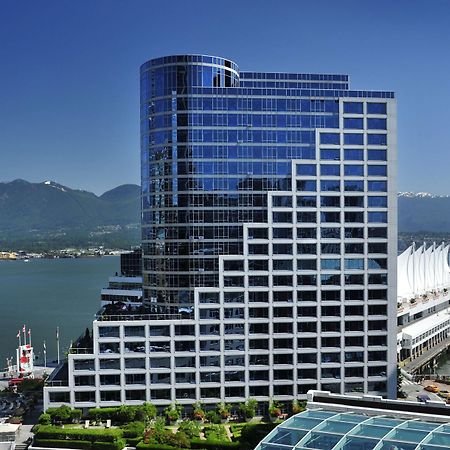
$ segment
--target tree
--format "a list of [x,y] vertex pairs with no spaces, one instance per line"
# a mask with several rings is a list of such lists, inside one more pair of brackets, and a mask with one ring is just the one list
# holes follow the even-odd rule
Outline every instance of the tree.
[[254,399],[249,398],[245,403],[241,403],[239,406],[239,410],[241,414],[245,419],[250,419],[256,416],[256,410],[258,406],[258,402]]
[[404,377],[401,371],[400,367],[397,367],[397,397],[402,398],[406,398],[407,396],[407,394],[403,391],[402,386],[403,381]]

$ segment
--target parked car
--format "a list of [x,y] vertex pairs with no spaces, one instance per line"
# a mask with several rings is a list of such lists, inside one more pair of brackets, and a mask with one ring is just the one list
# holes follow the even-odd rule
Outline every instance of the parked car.
[[433,384],[429,384],[431,385],[427,385],[424,389],[427,391],[435,393],[439,392],[439,388],[435,385]]

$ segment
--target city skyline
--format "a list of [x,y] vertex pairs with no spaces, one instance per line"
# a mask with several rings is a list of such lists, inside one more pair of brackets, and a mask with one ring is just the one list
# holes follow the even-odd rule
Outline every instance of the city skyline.
[[[283,8],[276,8],[269,3],[245,2],[238,15],[235,8],[212,6],[200,1],[194,11],[180,1],[168,9],[137,0],[133,9],[116,2],[100,2],[85,7],[64,2],[48,2],[38,6],[30,2],[16,3],[3,1],[3,17],[0,79],[4,87],[0,104],[0,144],[2,151],[0,182],[20,178],[38,182],[50,179],[75,188],[87,189],[99,194],[119,184],[139,183],[138,74],[136,67],[148,58],[185,52],[222,55],[246,66],[250,70],[279,70],[284,72],[333,73],[352,73],[352,88],[359,89],[372,85],[374,80],[379,88],[396,90],[400,99],[399,140],[399,190],[449,194],[445,175],[446,159],[445,144],[448,140],[448,113],[446,109],[450,95],[449,82],[445,77],[449,62],[438,55],[445,54],[448,31],[445,25],[450,9],[444,2],[435,2],[423,9],[419,2],[379,3],[362,7],[355,2],[346,2],[346,8],[328,1],[315,6],[286,1]],[[425,151],[427,156],[427,168],[423,168]],[[271,27],[263,25],[271,16]]]

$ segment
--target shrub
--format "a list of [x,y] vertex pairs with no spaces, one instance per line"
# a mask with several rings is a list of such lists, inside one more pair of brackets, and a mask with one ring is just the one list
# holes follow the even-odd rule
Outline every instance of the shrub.
[[268,412],[269,410],[269,415],[272,417],[278,417],[282,414],[282,410],[281,409],[284,405],[281,403],[277,401],[271,401],[269,407]]
[[136,422],[131,422],[122,427],[123,433],[123,437],[126,438],[131,438],[142,437],[143,433],[144,433],[145,427],[144,423],[142,422],[134,421]]
[[182,406],[177,403],[172,403],[172,404],[165,408],[164,411],[165,416],[171,421],[175,421],[179,419],[181,417],[181,413],[183,410],[183,406]]
[[128,447],[135,447],[142,441],[143,437],[141,435],[140,437],[132,438],[127,438],[126,441]]
[[44,425],[50,425],[51,421],[51,417],[48,413],[44,413],[39,416],[38,423]]
[[234,442],[210,441],[206,441],[198,439],[191,439],[191,449],[218,450],[229,450],[231,449],[242,450],[248,447],[242,446],[242,444],[238,442]]
[[83,440],[75,441],[71,440],[71,441],[66,440],[48,439],[40,439],[36,438],[34,441],[34,446],[40,447],[61,448],[83,449],[88,450],[91,448],[91,441],[81,441]]
[[126,446],[126,442],[122,439],[118,439],[117,441],[113,442],[94,442],[92,446],[92,450],[121,450]]
[[151,444],[146,444],[142,442],[138,444],[137,445],[137,450],[186,450],[188,449],[177,448],[177,449],[170,445],[160,444],[155,444],[157,443]]
[[197,420],[202,420],[205,418],[205,414],[203,406],[201,402],[195,402],[193,405],[193,418]]
[[241,431],[240,443],[247,443],[249,447],[253,448],[277,425],[272,423],[267,424],[263,424],[248,424],[243,427]]
[[221,417],[217,412],[212,410],[213,411],[208,411],[205,415],[206,420],[209,422],[213,424],[220,424],[221,422]]
[[113,419],[119,423],[129,423],[134,421],[136,414],[136,409],[125,405],[121,405],[115,412]]
[[258,402],[254,399],[248,399],[245,403],[241,403],[239,406],[239,411],[244,418],[246,419],[250,419],[254,417],[255,417],[258,404]]
[[51,420],[53,423],[55,422],[70,423],[72,420],[72,409],[67,405],[62,405],[62,406],[55,408],[48,408],[45,412],[51,416]]
[[186,420],[182,422],[178,428],[178,431],[184,432],[188,437],[189,438],[197,438],[200,436],[201,428],[199,424],[197,422],[189,420]]
[[206,439],[209,440],[215,441],[228,442],[229,440],[225,427],[222,425],[215,424],[217,425],[212,425],[205,427],[204,426],[204,431]]
[[49,425],[40,425],[35,438],[44,439],[53,439],[62,440],[66,439],[71,440],[86,440],[92,442],[100,441],[105,442],[114,442],[121,438],[123,434],[122,430],[118,429],[101,429],[61,428]]
[[217,411],[219,415],[220,415],[222,419],[227,419],[230,415],[230,413],[232,406],[231,404],[228,404],[224,402],[220,402],[217,406]]

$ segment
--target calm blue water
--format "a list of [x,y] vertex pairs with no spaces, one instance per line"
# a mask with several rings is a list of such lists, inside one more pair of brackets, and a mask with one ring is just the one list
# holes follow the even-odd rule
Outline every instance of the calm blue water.
[[5,366],[6,358],[15,355],[15,349],[18,343],[17,332],[25,324],[32,329],[31,333],[35,354],[43,358],[43,341],[46,340],[48,360],[56,358],[56,327],[59,325],[61,356],[72,340],[77,339],[84,331],[87,326],[92,327],[92,317],[99,308],[100,302],[100,289],[107,286],[108,278],[120,269],[119,257],[106,257],[102,258],[70,259],[32,259],[28,263],[21,261],[0,261],[0,369]]

